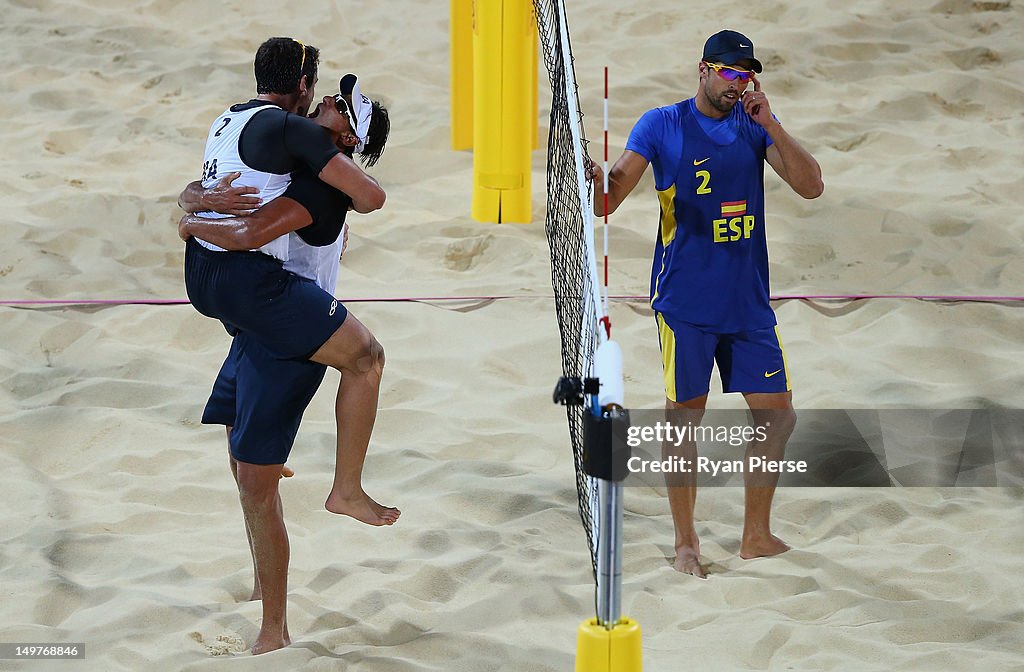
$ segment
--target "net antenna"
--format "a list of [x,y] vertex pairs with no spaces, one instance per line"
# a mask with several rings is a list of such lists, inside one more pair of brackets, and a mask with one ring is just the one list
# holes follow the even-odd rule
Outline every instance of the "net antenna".
[[611,325],[609,307],[609,229],[608,225],[609,209],[609,172],[608,159],[609,153],[608,130],[609,88],[608,67],[604,66],[604,75],[603,120],[603,238],[604,290],[603,315],[600,322],[604,325],[606,338],[611,338]]
[[[607,339],[607,332],[601,328],[602,300],[595,256],[593,201],[593,190],[585,168],[590,162],[582,121],[567,22],[563,0],[535,0],[534,4],[541,45],[552,91],[547,160],[547,202],[545,228],[550,250],[552,285],[561,341],[563,376],[582,379],[593,376],[594,356],[598,346]],[[597,571],[595,532],[598,528],[598,490],[595,480],[583,471],[583,408],[578,405],[567,405],[567,418],[574,457],[580,517],[586,534],[595,576]]]

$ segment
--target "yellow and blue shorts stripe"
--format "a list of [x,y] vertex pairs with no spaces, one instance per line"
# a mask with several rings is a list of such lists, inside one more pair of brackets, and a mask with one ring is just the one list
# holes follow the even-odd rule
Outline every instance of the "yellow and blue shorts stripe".
[[656,311],[666,396],[672,402],[683,402],[708,394],[713,367],[717,364],[724,392],[779,393],[791,391],[791,379],[785,352],[777,326],[749,331],[723,334],[710,332],[689,324],[673,320]]

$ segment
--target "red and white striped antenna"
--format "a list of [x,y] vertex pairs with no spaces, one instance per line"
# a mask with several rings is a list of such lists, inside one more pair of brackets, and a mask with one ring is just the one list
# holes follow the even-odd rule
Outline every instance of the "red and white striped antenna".
[[608,205],[609,175],[608,158],[609,152],[608,129],[609,88],[608,81],[608,67],[604,66],[603,127],[604,144],[603,151],[603,245],[604,267],[604,297],[603,316],[601,320],[605,327],[607,337],[610,338],[611,324],[609,310],[609,282]]

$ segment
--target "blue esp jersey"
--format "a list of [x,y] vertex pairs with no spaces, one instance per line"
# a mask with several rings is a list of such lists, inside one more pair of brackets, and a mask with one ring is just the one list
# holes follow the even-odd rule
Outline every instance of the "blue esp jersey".
[[684,322],[714,333],[732,333],[769,328],[777,323],[770,305],[767,246],[765,233],[763,173],[766,148],[772,143],[765,129],[751,119],[738,103],[727,117],[716,121],[698,111],[692,98],[670,106],[653,109],[644,114],[632,130],[626,149],[640,154],[652,164],[660,206],[660,219],[652,270],[651,307],[674,321]]

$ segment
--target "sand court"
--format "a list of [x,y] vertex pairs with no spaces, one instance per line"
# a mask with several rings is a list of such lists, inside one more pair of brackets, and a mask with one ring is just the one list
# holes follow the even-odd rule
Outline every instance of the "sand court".
[[[2,29],[4,143],[0,300],[164,300],[184,298],[175,196],[198,173],[209,122],[229,103],[251,97],[253,51],[269,35],[295,35],[321,48],[324,84],[351,70],[390,107],[393,128],[386,155],[373,171],[390,194],[383,211],[355,219],[337,293],[350,298],[471,297],[456,301],[348,303],[388,352],[380,408],[366,469],[367,490],[404,511],[394,528],[372,529],[323,511],[334,459],[333,372],[306,414],[281,490],[292,547],[289,598],[290,648],[253,659],[247,652],[259,629],[260,605],[244,601],[251,587],[250,561],[221,431],[198,424],[201,408],[229,341],[222,328],[185,305],[0,306],[0,641],[86,642],[85,662],[0,662],[1,669],[212,670],[220,669],[545,671],[572,669],[577,624],[593,610],[593,584],[576,498],[564,412],[549,399],[561,365],[543,227],[545,151],[533,152],[534,224],[494,226],[469,219],[473,157],[449,149],[446,3],[250,3],[244,10],[199,3],[8,2]],[[1024,14],[1010,2],[780,2],[749,9],[652,1],[635,8],[588,0],[568,9],[588,136],[600,137],[601,67],[611,65],[611,153],[617,155],[642,111],[693,95],[700,44],[709,33],[728,26],[753,36],[766,69],[761,81],[781,121],[821,162],[827,191],[816,201],[801,201],[771,174],[765,180],[773,293],[1019,296],[1024,285],[1024,228],[1017,210],[1024,87],[1007,76],[1023,57]],[[624,612],[641,622],[647,670],[675,670],[685,660],[712,669],[880,670],[1017,669],[1022,642],[1022,493],[1010,488],[783,489],[775,498],[776,531],[794,550],[775,558],[746,562],[737,557],[743,504],[739,489],[707,487],[697,498],[698,531],[711,579],[701,583],[672,571],[671,518],[662,488],[626,490]],[[791,369],[796,408],[1021,408],[1024,377],[1019,362],[1024,311],[1018,304],[897,301],[775,303]],[[610,312],[626,364],[626,400],[639,409],[664,404],[654,317],[641,301],[615,301]],[[645,293],[658,211],[654,194],[637,193],[612,217],[612,293]],[[541,147],[550,97],[541,73]],[[713,407],[740,407],[742,399],[715,395]]]

